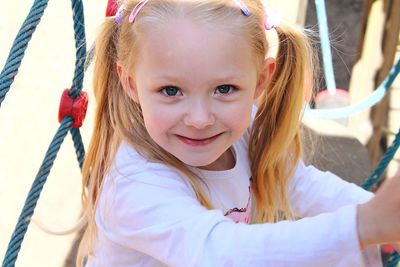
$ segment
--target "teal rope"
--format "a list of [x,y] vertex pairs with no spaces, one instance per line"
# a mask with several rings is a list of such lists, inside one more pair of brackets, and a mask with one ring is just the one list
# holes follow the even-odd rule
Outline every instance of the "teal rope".
[[[375,185],[382,180],[382,175],[386,169],[388,165],[393,158],[397,150],[399,149],[400,145],[400,127],[399,130],[395,137],[395,138],[391,146],[390,146],[382,157],[378,165],[374,171],[362,185],[363,188],[369,190]],[[396,267],[400,261],[400,256],[398,253],[394,252],[391,255],[391,256],[385,266],[388,267]]]
[[[82,0],[72,0],[72,7],[74,18],[73,20],[74,24],[74,33],[76,53],[76,58],[74,76],[70,92],[70,96],[75,99],[81,92],[83,85],[84,74],[86,69],[86,59],[87,55],[84,17],[84,12]],[[82,169],[84,158],[85,152],[84,147],[79,129],[71,128],[71,133],[74,144],[75,150],[79,164],[80,169]]]
[[399,130],[395,137],[394,141],[393,142],[382,157],[376,168],[373,172],[362,185],[363,188],[367,190],[371,190],[372,187],[378,183],[382,179],[382,175],[393,158],[396,152],[400,146],[400,127]]
[[304,116],[311,118],[328,119],[333,119],[344,118],[352,115],[359,112],[370,108],[380,101],[387,93],[391,88],[393,82],[400,71],[400,58],[392,68],[389,74],[385,79],[378,87],[368,98],[361,102],[350,106],[340,108],[328,109],[311,109],[306,107],[305,111]]
[[72,6],[74,18],[74,27],[76,55],[75,70],[73,82],[71,88],[70,96],[75,99],[77,97],[78,97],[82,89],[84,75],[86,55],[87,54],[86,47],[86,42],[84,22],[84,18],[83,5],[82,0],[72,0]]
[[[72,128],[73,118],[67,117],[62,120],[58,130],[50,145],[37,175],[27,196],[23,209],[21,213],[7,249],[2,267],[10,267],[14,266],[23,240],[28,228],[30,221],[44,185],[50,172],[51,168],[66,134],[70,131],[72,136],[80,168],[82,168],[83,161],[85,153],[83,144],[79,129]],[[74,18],[74,26],[76,53],[76,62],[73,83],[70,92],[70,96],[74,98],[78,97],[82,89],[85,67],[84,69],[86,54],[86,46],[84,24],[84,20],[83,5],[81,0],[72,0],[72,6]],[[6,84],[12,84],[13,79]]]
[[[393,141],[392,145],[388,148],[378,164],[374,171],[362,185],[361,185],[364,189],[369,190],[375,185],[381,181],[382,179],[382,175],[393,158],[400,146],[400,127],[399,130],[396,135],[395,139]],[[393,252],[388,261],[386,264],[386,267],[396,267],[397,265],[400,261],[400,257],[398,253],[394,252]]]
[[73,119],[67,116],[62,122],[46,153],[45,158],[40,168],[32,185],[19,218],[15,229],[13,233],[9,244],[6,253],[2,266],[7,267],[15,266],[15,262],[21,247],[21,245],[28,227],[39,197],[55,159],[62,143],[69,130],[71,129],[73,123]]
[[[394,141],[393,142],[382,157],[375,170],[374,171],[367,179],[362,185],[363,189],[369,190],[375,185],[382,179],[382,175],[393,158],[397,150],[399,149],[400,145],[400,127],[399,130],[395,137]],[[394,252],[389,259],[385,266],[388,267],[396,267],[397,265],[400,261],[400,257],[398,253]]]
[[80,130],[76,128],[72,128],[70,131],[73,141],[79,165],[79,168],[82,169],[85,155],[85,151],[80,132]]
[[394,267],[398,266],[398,264],[400,261],[400,255],[398,253],[394,252],[393,252],[390,257],[385,266],[388,267]]
[[327,17],[326,13],[325,0],[315,0],[317,15],[318,22],[319,32],[321,43],[322,59],[323,59],[325,79],[327,84],[327,88],[330,95],[334,95],[336,91],[336,85],[335,78],[332,61],[332,56],[329,38]]
[[48,0],[36,0],[32,6],[28,15],[21,27],[15,39],[11,49],[5,65],[0,75],[0,107],[14,80],[20,66],[29,42],[31,39],[36,27],[39,23],[48,3]]

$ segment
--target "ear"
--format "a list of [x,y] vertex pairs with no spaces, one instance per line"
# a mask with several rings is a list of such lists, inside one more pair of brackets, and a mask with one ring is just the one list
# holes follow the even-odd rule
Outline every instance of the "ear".
[[276,60],[273,58],[269,57],[264,60],[264,65],[262,71],[259,75],[257,84],[254,96],[254,99],[257,99],[263,92],[267,87],[268,83],[270,82],[272,77],[275,72],[276,68]]
[[117,71],[119,78],[120,81],[123,88],[126,93],[134,102],[139,103],[138,95],[137,92],[134,78],[130,75],[127,75],[126,71],[123,66],[117,63]]

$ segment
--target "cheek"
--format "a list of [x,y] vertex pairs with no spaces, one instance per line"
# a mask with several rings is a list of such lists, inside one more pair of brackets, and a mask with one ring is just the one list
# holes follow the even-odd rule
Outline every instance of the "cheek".
[[163,108],[159,105],[148,105],[142,106],[143,118],[144,118],[145,126],[147,130],[150,135],[155,141],[159,140],[160,136],[165,133],[170,129],[171,129],[176,122],[176,115],[172,112]]
[[226,121],[237,134],[240,135],[248,128],[250,122],[252,109],[253,105],[251,100],[247,103],[243,103],[234,105],[226,115]]
[[238,115],[235,120],[236,125],[236,129],[240,137],[244,132],[249,126],[251,117],[251,113],[247,114],[242,113],[239,117]]

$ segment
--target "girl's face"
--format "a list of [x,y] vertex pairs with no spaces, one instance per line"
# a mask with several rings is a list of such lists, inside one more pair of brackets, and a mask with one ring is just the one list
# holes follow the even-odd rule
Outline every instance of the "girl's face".
[[232,163],[225,163],[228,154],[233,143],[239,139],[249,125],[253,103],[264,88],[266,78],[262,83],[258,81],[254,58],[250,45],[239,35],[235,35],[222,27],[196,24],[186,19],[177,19],[166,25],[146,32],[140,39],[140,52],[135,64],[134,75],[128,77],[126,89],[131,97],[140,104],[143,114],[146,129],[153,140],[163,148],[183,162],[189,165],[209,169],[225,169],[231,167]]

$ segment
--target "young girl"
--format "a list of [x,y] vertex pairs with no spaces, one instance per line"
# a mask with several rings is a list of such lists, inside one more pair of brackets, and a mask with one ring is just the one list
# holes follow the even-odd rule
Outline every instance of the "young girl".
[[[285,24],[276,24],[271,13],[267,14],[260,0],[157,0],[139,1],[133,0],[121,2],[115,18],[107,18],[97,41],[94,84],[97,106],[94,132],[83,170],[84,198],[88,225],[80,247],[80,263],[89,266],[364,266],[381,266],[377,244],[400,242],[400,197],[396,190],[400,185],[399,174],[375,196],[354,185],[347,183],[330,173],[323,173],[301,161],[300,120],[303,105],[311,86],[312,51],[304,33]],[[279,38],[279,49],[276,59],[267,58],[268,46],[265,29],[275,29]],[[253,105],[259,99],[258,109]]]

